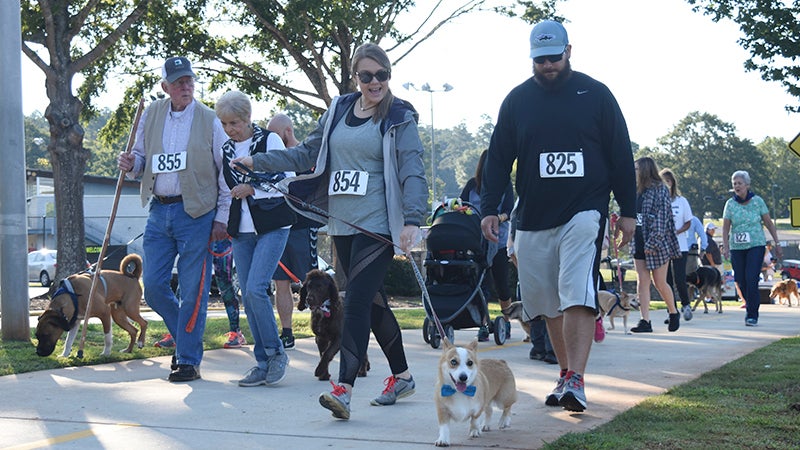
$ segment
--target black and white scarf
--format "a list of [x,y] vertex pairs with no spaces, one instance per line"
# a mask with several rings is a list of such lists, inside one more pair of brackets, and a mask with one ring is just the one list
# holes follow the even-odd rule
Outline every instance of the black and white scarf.
[[[266,138],[270,132],[264,130],[254,123],[250,125],[253,129],[253,134],[249,150],[249,155],[251,156],[257,153],[257,149],[262,146],[266,147]],[[230,174],[237,185],[240,184],[249,183],[258,188],[268,192],[275,191],[272,187],[265,183],[255,183],[251,180],[248,180],[247,176],[237,170],[229,170]],[[223,144],[222,150],[226,168],[232,160],[236,158],[236,146],[234,140],[230,139]],[[269,183],[277,183],[287,177],[284,172],[269,172],[265,174]],[[263,150],[268,152],[268,149]]]

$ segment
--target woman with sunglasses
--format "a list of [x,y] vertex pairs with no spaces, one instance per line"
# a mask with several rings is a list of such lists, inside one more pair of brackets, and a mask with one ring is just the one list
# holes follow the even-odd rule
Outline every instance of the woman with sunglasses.
[[[317,127],[302,143],[283,152],[268,152],[233,160],[257,171],[291,171],[302,172],[314,166],[314,172],[295,179],[320,178],[318,189],[306,201],[328,212],[330,219],[307,211],[299,212],[320,222],[326,222],[347,280],[343,333],[341,347],[338,385],[332,382],[333,390],[320,395],[319,402],[338,419],[349,419],[351,393],[359,367],[365,358],[371,329],[388,360],[392,374],[387,378],[385,390],[370,402],[375,406],[391,405],[415,392],[415,383],[409,371],[399,326],[381,290],[384,278],[397,247],[407,254],[418,239],[419,227],[427,211],[427,186],[422,159],[423,149],[417,126],[418,115],[411,104],[393,96],[388,83],[391,77],[391,64],[384,50],[368,42],[355,50],[351,69],[359,91],[335,98],[320,119]],[[280,185],[287,186],[292,180],[287,178]]]

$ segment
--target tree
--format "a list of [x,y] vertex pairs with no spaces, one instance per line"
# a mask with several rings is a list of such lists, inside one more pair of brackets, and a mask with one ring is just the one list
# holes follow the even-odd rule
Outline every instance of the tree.
[[747,170],[751,176],[754,190],[762,195],[770,190],[765,188],[769,182],[766,161],[750,140],[739,138],[736,134],[736,128],[733,124],[722,121],[715,115],[697,112],[691,112],[683,119],[666,135],[657,140],[659,147],[655,149],[644,148],[637,152],[636,157],[647,156],[653,157],[661,168],[669,168],[675,173],[678,183],[678,187],[691,206],[694,214],[700,218],[707,212],[716,217],[720,217],[731,187],[730,176],[735,170]]
[[788,142],[781,138],[769,137],[756,146],[767,162],[767,172],[762,189],[760,193],[770,207],[770,214],[777,218],[787,217],[789,210],[789,199],[800,195],[800,180],[797,176],[800,171],[800,158],[788,149]]
[[744,64],[746,71],[759,71],[764,81],[776,81],[785,87],[788,93],[799,100],[798,104],[786,106],[787,111],[800,112],[800,0],[773,1],[753,0],[687,0],[695,12],[699,11],[712,17],[713,21],[717,22],[723,19],[730,19],[738,24],[744,36],[738,41],[743,48],[749,51],[751,56]]
[[[45,75],[45,86],[50,103],[43,116],[48,120],[50,138],[47,146],[53,170],[56,210],[58,220],[57,235],[59,259],[56,278],[80,271],[85,260],[83,216],[83,177],[89,153],[83,146],[84,130],[79,121],[87,99],[104,87],[104,80],[109,66],[118,61],[123,53],[111,51],[147,10],[149,0],[104,2],[99,0],[70,1],[66,0],[39,0],[36,5],[30,0],[22,0],[21,8],[22,51]],[[78,88],[80,99],[73,94],[73,77],[80,72],[86,79]]]

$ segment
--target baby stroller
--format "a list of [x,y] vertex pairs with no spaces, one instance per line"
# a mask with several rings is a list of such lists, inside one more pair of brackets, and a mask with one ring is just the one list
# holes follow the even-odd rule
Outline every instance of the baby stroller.
[[482,237],[480,215],[470,203],[454,199],[441,205],[435,210],[427,238],[427,254],[424,264],[426,271],[426,285],[430,301],[424,304],[427,316],[423,325],[423,339],[434,348],[440,348],[441,336],[433,318],[434,311],[449,341],[453,342],[455,329],[471,328],[487,325],[490,333],[494,334],[494,340],[497,345],[503,345],[507,339],[506,322],[503,316],[490,320],[486,297],[482,288],[482,284],[488,265],[487,244]]

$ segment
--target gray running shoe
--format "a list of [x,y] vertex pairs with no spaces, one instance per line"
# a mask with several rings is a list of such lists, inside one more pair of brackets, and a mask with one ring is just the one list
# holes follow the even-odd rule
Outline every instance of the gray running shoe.
[[267,369],[266,373],[265,384],[270,385],[276,384],[283,380],[286,375],[286,371],[289,361],[289,359],[286,353],[282,353],[278,354],[275,354],[267,358]]
[[350,416],[350,401],[351,395],[344,386],[330,382],[334,389],[330,392],[322,393],[319,397],[319,401],[322,406],[332,412],[333,417],[346,420],[349,420]]
[[563,392],[564,387],[566,383],[566,379],[565,375],[562,375],[558,378],[556,386],[550,394],[546,397],[545,404],[548,406],[559,406],[559,400]]
[[250,369],[245,375],[245,377],[238,381],[238,385],[242,387],[252,387],[266,384],[267,371],[256,366]]
[[685,321],[690,321],[693,317],[693,313],[690,305],[684,305],[681,310]]
[[587,404],[584,389],[584,382],[582,376],[573,372],[564,385],[563,392],[559,400],[559,405],[561,406],[566,410],[576,412],[583,412],[586,408]]
[[392,375],[383,380],[386,387],[383,391],[382,394],[370,401],[370,404],[374,406],[386,406],[395,404],[397,399],[401,399],[409,396],[415,393],[415,383],[412,376],[406,380]]

